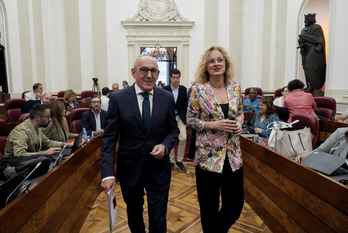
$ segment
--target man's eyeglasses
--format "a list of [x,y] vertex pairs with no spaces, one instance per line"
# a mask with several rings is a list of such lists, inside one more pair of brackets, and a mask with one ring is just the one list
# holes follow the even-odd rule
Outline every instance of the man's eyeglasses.
[[[143,75],[147,75],[150,70],[151,74],[151,75],[155,76],[158,75],[159,71],[158,69],[152,68],[154,69],[150,69],[143,67],[141,68],[139,68],[140,73]],[[136,67],[135,69],[137,69]]]
[[91,101],[92,104],[102,103],[100,101]]
[[218,64],[221,64],[225,61],[224,60],[223,58],[219,58],[215,61],[214,59],[209,60],[207,63],[210,65],[214,65],[216,61]]
[[48,119],[52,118],[51,117],[51,115],[43,116],[44,115],[39,115],[40,117],[44,117]]

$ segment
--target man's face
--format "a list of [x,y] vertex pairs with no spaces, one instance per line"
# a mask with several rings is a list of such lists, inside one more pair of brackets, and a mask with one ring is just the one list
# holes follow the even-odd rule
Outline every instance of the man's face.
[[113,91],[115,91],[119,90],[119,86],[117,85],[113,85],[112,87]]
[[41,100],[43,104],[50,105],[50,104],[52,100],[52,95],[47,93],[45,95],[41,97]]
[[51,121],[50,110],[51,109],[46,109],[44,114],[42,115],[40,115],[40,117],[39,126],[44,128],[48,126],[49,122]]
[[91,108],[93,112],[99,112],[100,110],[101,101],[100,98],[96,97],[92,99],[91,100]]
[[180,74],[174,74],[174,72],[170,78],[172,87],[177,88],[180,83]]
[[257,94],[256,90],[253,89],[249,91],[249,96],[250,100],[255,100],[257,95]]
[[149,92],[155,87],[157,79],[158,79],[159,72],[157,64],[157,62],[153,59],[149,57],[145,56],[138,59],[136,68],[131,68],[132,75],[140,89],[145,92]]
[[42,85],[39,85],[38,88],[37,87],[34,91],[34,93],[40,92],[38,93],[41,93],[42,95],[43,89]]

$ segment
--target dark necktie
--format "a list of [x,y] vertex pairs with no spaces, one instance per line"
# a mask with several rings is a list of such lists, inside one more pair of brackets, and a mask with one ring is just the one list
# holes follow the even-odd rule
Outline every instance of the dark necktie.
[[150,106],[149,97],[149,93],[142,92],[144,93],[141,93],[144,98],[142,108],[142,113],[143,121],[145,128],[146,132],[148,129],[150,118]]

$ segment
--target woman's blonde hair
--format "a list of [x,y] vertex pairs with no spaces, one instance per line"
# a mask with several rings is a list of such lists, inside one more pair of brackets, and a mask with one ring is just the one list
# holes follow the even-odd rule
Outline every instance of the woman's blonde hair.
[[196,76],[195,81],[197,83],[203,83],[209,81],[210,77],[210,76],[206,68],[207,64],[208,58],[211,52],[215,50],[221,52],[225,60],[225,66],[224,81],[226,85],[230,84],[233,81],[234,75],[233,65],[230,58],[224,48],[223,48],[219,46],[212,46],[206,50],[205,51],[202,55],[195,76]]
[[67,90],[64,94],[64,101],[65,103],[69,103],[68,100],[68,99],[72,94],[75,98],[74,99],[76,98],[76,96],[75,92],[71,89]]

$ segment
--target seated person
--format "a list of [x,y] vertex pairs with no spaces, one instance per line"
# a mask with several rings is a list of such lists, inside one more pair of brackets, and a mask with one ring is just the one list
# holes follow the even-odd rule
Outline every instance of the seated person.
[[106,111],[105,111],[100,108],[101,104],[101,100],[99,96],[100,95],[93,95],[90,100],[90,104],[91,108],[87,111],[82,114],[82,118],[80,126],[80,130],[82,133],[83,128],[85,128],[88,136],[96,136],[104,132],[105,123],[106,117]]
[[41,83],[35,83],[33,86],[33,91],[29,92],[28,92],[24,94],[25,100],[40,100],[40,96],[41,97],[43,92],[43,88]]
[[282,92],[282,96],[278,98],[276,98],[273,102],[274,105],[276,106],[283,107],[284,103],[284,100],[286,96],[289,92],[287,86],[284,86],[282,89],[281,94]]
[[256,113],[260,111],[259,107],[260,99],[256,98],[257,96],[257,90],[253,88],[249,90],[249,99],[244,100],[243,103],[244,108],[244,112],[256,112]]
[[102,90],[101,103],[101,109],[107,111],[108,109],[109,103],[109,99],[110,91],[108,87],[104,87]]
[[348,108],[347,108],[344,113],[342,113],[338,118],[337,116],[336,121],[341,122],[345,122],[345,121],[348,117]]
[[29,113],[31,108],[36,104],[38,103],[41,104],[50,105],[50,104],[52,100],[52,95],[49,93],[45,93],[45,94],[41,96],[39,100],[29,100],[22,106],[21,110],[22,114]]
[[69,116],[72,110],[80,107],[79,103],[76,100],[76,94],[73,90],[69,89],[64,94],[64,99],[65,107],[66,113],[65,111],[65,116]]
[[260,112],[256,113],[253,118],[251,122],[251,124],[254,129],[255,133],[259,134],[264,137],[269,137],[271,133],[271,130],[267,129],[267,127],[270,123],[275,121],[279,121],[278,115],[274,114],[274,108],[271,97],[264,97],[260,99],[260,102],[259,106]]
[[[344,158],[347,158],[348,150],[348,127],[343,127],[345,128],[339,128],[326,139],[324,143],[323,143],[317,148],[313,151],[320,151],[328,153],[336,156],[340,156]],[[309,154],[304,154],[306,155],[298,155],[295,159],[295,161],[299,162]]]
[[289,112],[289,117],[288,122],[291,123],[292,121],[292,116],[297,113],[301,113],[308,114],[314,116],[319,120],[315,112],[317,105],[312,95],[303,91],[304,83],[298,79],[296,79],[289,82],[288,85],[289,94],[286,97],[284,101],[284,107],[288,108]]
[[64,117],[65,111],[65,107],[63,102],[59,101],[55,101],[50,104],[51,119],[52,119],[46,128],[42,128],[42,132],[46,135],[47,138],[51,140],[64,142],[66,140],[75,138],[78,134],[69,133],[69,130],[66,118]]
[[[65,145],[65,143],[54,141],[49,140],[42,132],[41,127],[47,127],[51,119],[50,116],[50,110],[48,106],[44,104],[35,104],[30,111],[30,118],[18,125],[12,130],[8,137],[4,152],[4,157],[13,156],[28,156],[36,154],[49,155],[60,152],[61,148]],[[67,146],[72,147],[73,143],[68,143]]]

